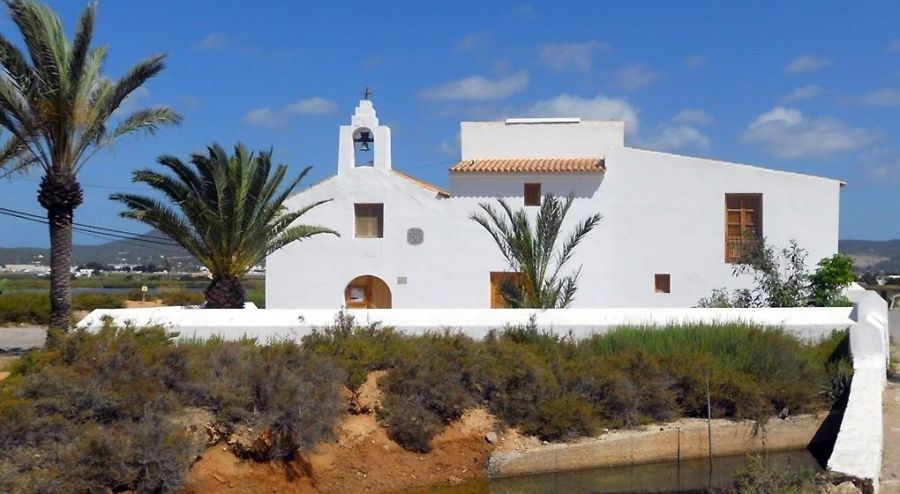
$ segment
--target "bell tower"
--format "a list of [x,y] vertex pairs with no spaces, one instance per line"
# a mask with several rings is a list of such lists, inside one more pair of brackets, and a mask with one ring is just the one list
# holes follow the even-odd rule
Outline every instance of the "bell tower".
[[367,167],[387,170],[391,170],[391,137],[390,128],[379,124],[374,107],[370,98],[373,93],[367,87],[363,94],[364,98],[359,103],[351,117],[350,125],[341,125],[339,133],[338,164],[338,174],[351,169]]

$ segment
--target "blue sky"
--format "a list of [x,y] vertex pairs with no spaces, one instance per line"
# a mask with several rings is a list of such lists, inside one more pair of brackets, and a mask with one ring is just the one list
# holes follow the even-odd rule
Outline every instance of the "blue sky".
[[[335,172],[338,125],[347,123],[365,85],[372,87],[380,120],[392,127],[394,167],[445,186],[448,167],[457,159],[459,121],[536,115],[626,119],[628,145],[839,178],[849,182],[842,194],[841,238],[900,239],[900,61],[900,2],[483,2],[371,2],[119,1],[101,0],[95,42],[110,45],[106,74],[116,77],[139,59],[157,52],[168,52],[167,69],[127,104],[133,109],[148,104],[170,105],[185,116],[185,123],[151,138],[127,138],[92,160],[81,175],[87,202],[75,212],[78,222],[144,232],[143,225],[117,217],[120,206],[106,199],[113,190],[131,190],[130,173],[165,153],[186,156],[215,141],[229,147],[239,140],[256,149],[274,148],[276,157],[297,172],[306,164],[314,166],[308,185]],[[35,199],[38,174],[0,182],[0,206],[43,214]],[[0,216],[0,246],[48,246],[45,226]],[[49,3],[60,12],[69,33],[85,2],[56,0]],[[19,40],[13,24],[4,16],[0,21],[3,35]],[[76,234],[77,243],[96,243],[102,240]]]

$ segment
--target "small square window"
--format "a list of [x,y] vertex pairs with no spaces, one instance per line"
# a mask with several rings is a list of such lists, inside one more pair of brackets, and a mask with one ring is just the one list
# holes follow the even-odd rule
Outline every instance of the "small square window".
[[656,293],[670,293],[671,285],[670,274],[655,274],[654,278],[655,290]]
[[539,206],[541,203],[541,183],[524,183],[524,202],[525,206]]
[[354,204],[355,222],[355,238],[383,238],[383,204]]

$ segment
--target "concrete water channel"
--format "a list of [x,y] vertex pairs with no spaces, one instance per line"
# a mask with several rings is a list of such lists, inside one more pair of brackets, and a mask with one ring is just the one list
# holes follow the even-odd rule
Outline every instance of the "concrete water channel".
[[[704,492],[727,487],[732,483],[736,472],[746,464],[747,456],[728,456],[714,459],[711,466],[708,459],[701,459],[565,472],[486,480],[478,480],[454,486],[423,487],[400,491],[396,494],[572,494],[681,493]],[[822,467],[808,450],[773,452],[761,456],[770,464],[795,470],[821,471]]]

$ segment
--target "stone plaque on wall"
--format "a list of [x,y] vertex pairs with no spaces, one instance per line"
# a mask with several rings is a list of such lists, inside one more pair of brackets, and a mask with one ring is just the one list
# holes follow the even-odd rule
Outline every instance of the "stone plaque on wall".
[[424,231],[420,228],[410,228],[407,232],[407,240],[410,245],[419,245],[423,243],[424,239]]

